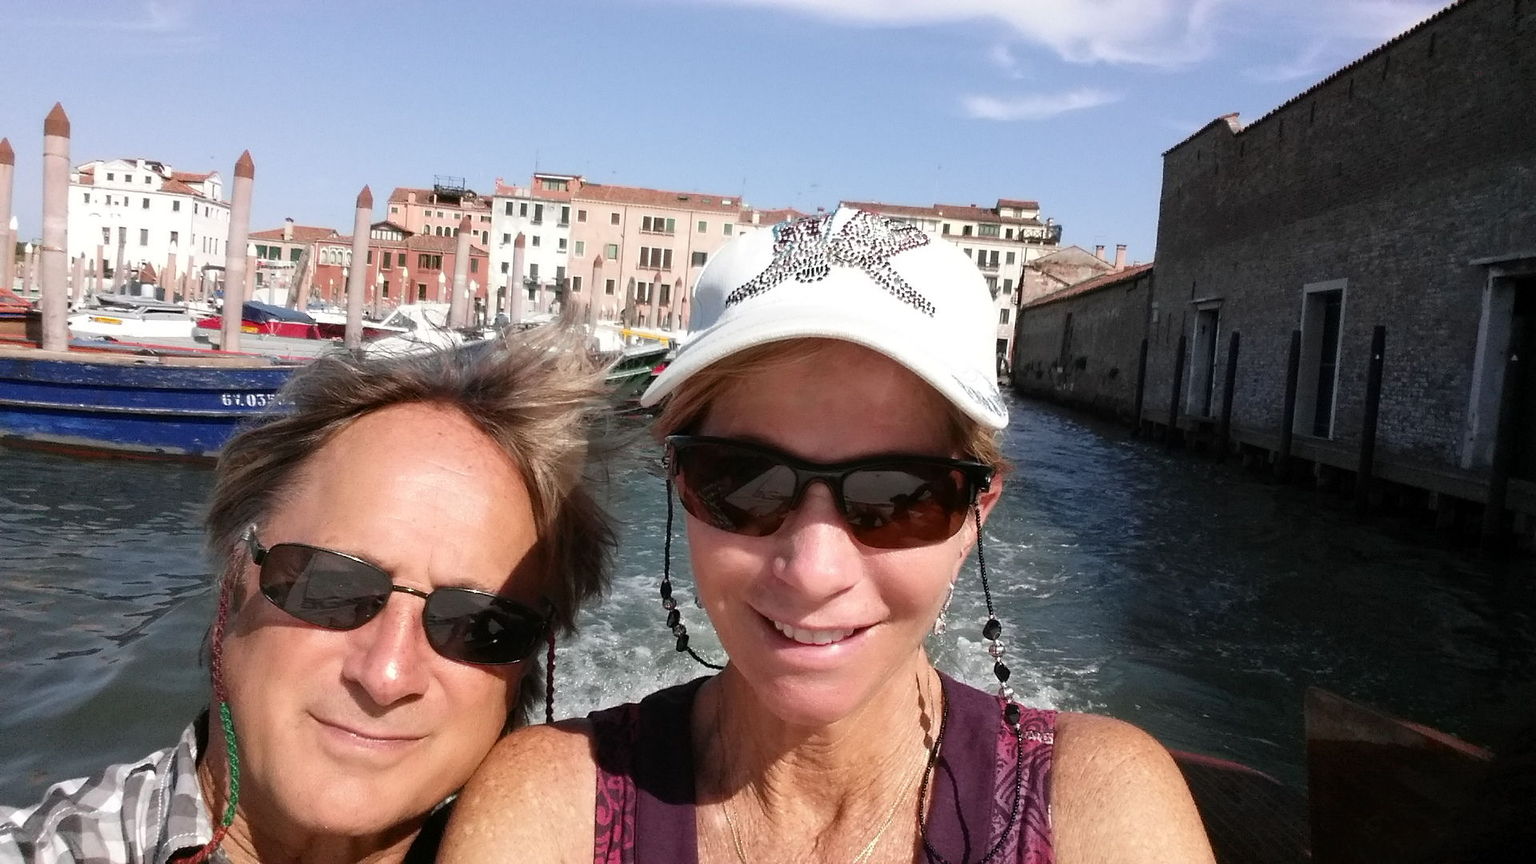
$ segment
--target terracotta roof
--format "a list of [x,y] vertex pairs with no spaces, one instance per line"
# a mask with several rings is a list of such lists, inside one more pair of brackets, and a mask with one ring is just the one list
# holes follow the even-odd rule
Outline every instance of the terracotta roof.
[[[337,236],[337,231],[332,228],[313,226],[305,226],[295,224],[292,228],[292,239],[285,242],[302,243],[308,243]],[[249,237],[253,240],[271,240],[284,241],[284,228],[279,227],[250,233]]]
[[736,213],[740,208],[740,202],[737,196],[692,192],[680,192],[607,184],[587,183],[572,195],[573,201],[593,201],[603,203],[627,204],[681,210],[700,210]]
[[456,204],[440,201],[432,201],[436,194],[435,190],[410,187],[396,187],[391,193],[388,203],[408,204],[408,193],[416,192],[416,200],[414,206],[427,206],[460,209],[491,209],[491,199],[479,195],[471,190],[466,190],[461,202]]
[[793,208],[785,208],[766,210],[758,210],[751,208],[743,208],[740,213],[739,223],[751,224],[753,213],[757,214],[759,218],[758,225],[768,226],[791,220],[802,218],[809,215]]
[[203,198],[208,198],[204,193],[178,180],[167,180],[163,182],[159,191],[176,194],[183,194]]
[[173,171],[171,175],[171,179],[188,183],[207,181],[215,172],[191,172]]
[[936,204],[930,207],[886,204],[881,202],[842,201],[843,205],[895,216],[907,216],[930,219],[945,219],[1015,225],[1039,226],[1044,225],[1036,218],[1006,217],[999,215],[995,210],[967,205]]
[[1075,284],[1025,304],[1022,308],[1028,309],[1045,305],[1057,301],[1079,296],[1133,280],[1151,271],[1155,263],[1149,263],[1129,266],[1122,270],[1100,275]]
[[1224,121],[1234,134],[1245,132],[1290,106],[1300,101],[1359,66],[1419,32],[1432,23],[1468,4],[1470,0],[1455,0],[1448,5],[1427,17],[1412,27],[1337,70],[1315,84],[1261,116],[1245,127],[1239,122],[1237,113],[1230,113],[1217,118],[1163,152],[1164,156],[1197,138],[1214,125]]
[[1038,211],[1040,209],[1037,201],[1029,200],[1007,199],[998,199],[996,206],[1000,209],[1006,207],[1034,210]]

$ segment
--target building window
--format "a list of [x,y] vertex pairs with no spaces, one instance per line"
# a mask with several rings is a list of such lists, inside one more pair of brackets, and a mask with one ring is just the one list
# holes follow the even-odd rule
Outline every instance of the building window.
[[973,232],[973,226],[969,225],[964,225],[961,232],[962,236],[972,236]]
[[731,236],[733,233],[733,229],[734,227],[731,223],[727,222],[722,225],[722,233],[726,236]]
[[146,185],[152,182],[151,176],[147,175],[144,178],[144,182]]
[[557,251],[564,252],[567,250],[567,238],[561,237],[557,239]]
[[509,273],[509,262],[501,262],[500,267],[500,273],[504,275]]
[[535,234],[531,236],[531,247],[540,247],[541,243],[541,236],[539,235]]
[[612,212],[610,215],[610,225],[620,225],[620,214],[617,212]]
[[1005,325],[1009,323],[1009,318],[1010,310],[1007,308],[1003,308],[999,310],[999,324]]
[[542,224],[543,220],[543,204],[535,204],[533,216],[531,220],[533,224]]
[[478,259],[474,258],[471,258],[469,263],[470,265],[469,272],[473,274],[478,274]]
[[587,211],[584,209],[578,209],[577,214],[577,221],[583,223],[587,221]]
[[119,245],[126,245],[127,241],[127,226],[119,226],[118,231],[118,239]]
[[139,236],[139,246],[147,246],[149,238],[149,229],[140,229]]
[[639,267],[647,269],[671,270],[672,262],[672,250],[654,247],[641,247]]
[[290,249],[290,262],[296,262],[300,260],[302,249],[298,247]]
[[697,233],[702,234],[707,233],[707,224],[708,224],[706,220],[699,220],[697,223]]
[[171,208],[173,212],[179,212],[181,208],[181,202],[178,200],[173,200],[172,203],[172,208]]
[[1007,251],[1005,255],[1005,263],[1011,265],[1015,263],[1015,251]]
[[707,253],[703,251],[694,251],[691,255],[691,266],[697,267],[702,266],[706,263],[707,257]]
[[531,263],[529,266],[529,278],[537,282],[538,278],[538,272],[539,268],[537,263]]
[[569,225],[570,213],[570,206],[562,206],[559,224],[562,227]]
[[88,204],[90,203],[90,193],[86,191],[83,195],[83,203]]
[[574,246],[573,253],[577,258],[584,256],[585,246],[584,241],[575,241]]
[[106,175],[106,178],[109,182],[115,179],[115,174],[109,171]]
[[963,251],[965,255],[969,258],[969,257],[973,257],[973,249],[967,247],[963,247]]
[[523,217],[527,217],[528,213],[528,204],[525,202],[519,202],[519,216]]
[[1000,237],[1000,225],[994,224],[983,224],[979,226],[979,236],[986,237]]
[[169,242],[172,244],[179,245],[179,231],[171,231],[170,233]]
[[503,233],[501,242],[504,244],[509,244],[513,241],[510,233]]
[[615,294],[615,279],[607,279],[605,282],[605,294],[611,296]]
[[951,225],[948,223],[943,223],[942,228],[942,234],[947,235],[951,234]]
[[427,286],[423,283],[417,283],[417,297],[418,301],[425,301],[427,297]]
[[1005,231],[1005,239],[1014,239],[1014,228],[1007,228]]
[[619,247],[618,244],[606,244],[604,248],[604,257],[609,260],[617,260],[619,251]]
[[642,232],[665,234],[671,234],[675,233],[675,219],[656,216],[645,216],[642,220]]
[[146,196],[142,201],[141,209],[150,209],[150,199]]
[[371,266],[374,262],[374,257],[373,252],[371,249],[366,252],[366,263]]
[[1003,278],[1003,286],[1002,293],[1005,295],[1011,295],[1013,290],[1013,280],[1010,278]]

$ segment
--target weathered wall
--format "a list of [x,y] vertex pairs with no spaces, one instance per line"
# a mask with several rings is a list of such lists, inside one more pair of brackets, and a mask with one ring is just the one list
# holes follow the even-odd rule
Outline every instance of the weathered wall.
[[1377,453],[1429,464],[1453,465],[1462,450],[1486,269],[1472,260],[1536,250],[1536,47],[1536,1],[1465,0],[1401,39],[1387,45],[1239,132],[1221,119],[1165,154],[1146,401],[1151,416],[1166,417],[1179,334],[1193,335],[1196,300],[1219,300],[1218,382],[1223,374],[1228,333],[1235,328],[1243,337],[1233,414],[1235,426],[1279,430],[1290,332],[1301,325],[1304,285],[1346,279],[1334,441],[1359,441],[1371,330],[1378,323],[1388,328]]
[[[1140,344],[1144,334],[1152,281],[1150,272],[1138,276],[1066,298],[1027,306],[1020,310],[1020,325],[1013,372],[1014,387],[1020,392],[1127,419],[1132,418]],[[1067,315],[1072,318],[1068,337]]]

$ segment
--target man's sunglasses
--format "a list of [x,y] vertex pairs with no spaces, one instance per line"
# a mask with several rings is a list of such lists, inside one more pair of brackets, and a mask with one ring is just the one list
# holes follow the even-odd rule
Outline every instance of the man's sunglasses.
[[395,584],[388,572],[364,560],[345,553],[299,543],[281,543],[268,548],[261,547],[254,525],[243,535],[252,559],[260,567],[259,588],[269,602],[303,622],[334,630],[353,630],[366,624],[381,612],[394,591],[425,599],[421,620],[430,646],[447,659],[473,664],[494,665],[514,663],[527,658],[542,640],[549,625],[549,618],[514,600],[495,594],[466,588],[448,587],[427,592]]
[[742,535],[763,536],[774,534],[799,504],[810,482],[821,481],[827,486],[853,537],[865,546],[886,549],[919,547],[942,542],[958,532],[980,493],[989,489],[995,470],[980,462],[935,457],[891,455],[833,464],[814,464],[764,446],[729,439],[675,434],[667,438],[671,474],[686,512],[715,528]]

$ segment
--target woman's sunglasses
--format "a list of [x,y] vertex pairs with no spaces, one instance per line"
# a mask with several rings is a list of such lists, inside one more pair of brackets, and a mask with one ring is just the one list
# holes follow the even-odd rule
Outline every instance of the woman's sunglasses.
[[332,630],[353,630],[366,624],[382,611],[393,591],[424,598],[422,621],[429,645],[447,659],[473,664],[494,665],[514,663],[527,658],[539,644],[549,625],[549,618],[514,600],[488,592],[452,587],[425,592],[393,583],[391,576],[379,567],[352,555],[299,543],[282,543],[262,548],[253,525],[243,535],[252,559],[260,567],[259,588],[269,602],[301,621]]
[[800,502],[809,483],[820,481],[827,485],[854,538],[867,547],[887,549],[908,548],[940,543],[958,532],[979,494],[989,489],[995,470],[975,461],[919,456],[882,456],[836,464],[820,464],[804,461],[767,447],[721,438],[677,434],[667,438],[671,472],[686,511],[715,528],[743,535],[764,536],[775,533]]

